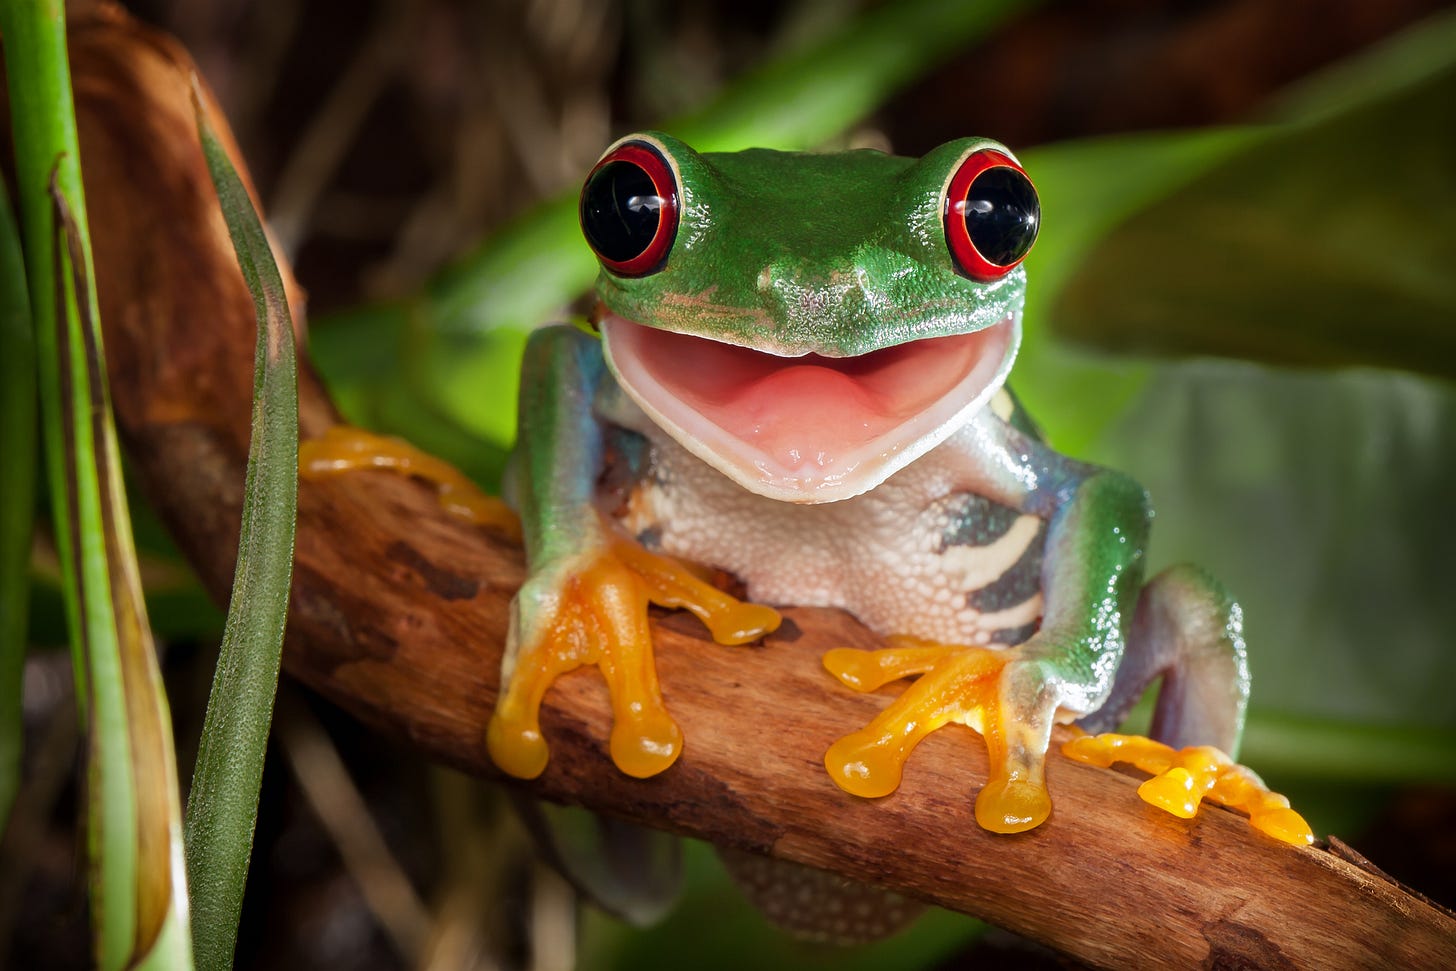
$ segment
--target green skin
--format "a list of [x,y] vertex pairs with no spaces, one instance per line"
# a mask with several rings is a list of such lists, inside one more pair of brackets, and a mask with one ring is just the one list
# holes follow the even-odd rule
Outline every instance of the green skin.
[[[947,246],[944,218],[946,185],[961,160],[982,147],[1010,153],[984,138],[952,141],[916,161],[865,151],[826,155],[789,154],[763,150],[701,155],[668,135],[640,135],[670,160],[680,187],[681,228],[662,270],[630,279],[603,269],[596,288],[605,316],[790,357],[810,353],[842,359],[931,337],[974,333],[1011,318],[1018,329],[1027,276],[1020,266],[993,283],[978,283],[957,271]],[[1065,458],[1042,443],[1003,391],[1001,413],[986,404],[919,431],[913,459],[955,470],[955,489],[1043,521],[1044,549],[1039,581],[1044,606],[1039,627],[1013,649],[1000,677],[1000,707],[1009,748],[999,785],[1040,787],[1052,724],[1075,717],[1098,729],[1110,728],[1151,679],[1170,672],[1154,731],[1172,744],[1238,745],[1248,682],[1237,608],[1215,583],[1193,569],[1177,568],[1144,585],[1143,560],[1151,514],[1145,490],[1124,475]],[[598,483],[607,457],[651,441],[653,451],[630,470],[640,484],[653,480],[652,457],[677,444],[691,452],[672,461],[718,465],[712,444],[685,440],[682,429],[657,430],[619,384],[625,350],[613,347],[609,365],[597,340],[571,327],[538,331],[528,349],[522,383],[522,428],[507,493],[523,517],[530,576],[517,601],[504,677],[546,634],[546,617],[575,571],[606,546],[614,527],[598,513]],[[741,575],[753,597],[759,584],[789,603],[838,602],[783,596],[783,586],[735,557],[728,538],[717,547],[686,541],[667,551],[712,561]],[[728,471],[762,515],[791,517],[816,497],[748,496],[757,487],[740,472]],[[883,496],[907,461],[887,465],[854,491]],[[881,633],[919,633],[892,619]]]
[[[916,339],[971,332],[992,324],[1023,305],[1026,283],[1025,270],[1017,269],[994,284],[980,284],[956,272],[946,251],[941,198],[954,162],[977,147],[1002,148],[987,139],[966,139],[944,145],[917,161],[868,151],[823,155],[781,153],[758,148],[736,153],[699,155],[667,136],[654,135],[671,152],[682,181],[682,228],[663,271],[635,279],[602,273],[596,290],[607,308],[625,318],[665,329],[792,355],[810,351],[831,356],[857,355]],[[800,293],[833,295],[836,281],[856,277],[873,300],[848,300],[829,314],[807,312]],[[776,289],[766,296],[759,281],[766,269],[775,275]]]

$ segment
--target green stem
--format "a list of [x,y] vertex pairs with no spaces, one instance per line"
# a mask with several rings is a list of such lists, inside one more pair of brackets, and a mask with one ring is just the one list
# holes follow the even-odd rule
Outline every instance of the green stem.
[[62,0],[0,0],[0,38],[4,42],[16,160],[16,188],[23,228],[53,524],[61,563],[79,712],[88,742],[86,790],[95,962],[104,970],[138,967],[190,968],[177,792],[170,722],[142,601],[106,381],[67,50]]
[[[80,718],[94,744],[86,785],[94,792],[125,791],[133,787],[119,670],[102,651],[87,652],[84,646],[98,635],[88,622],[90,604],[82,605],[84,591],[98,587],[82,578],[83,571],[106,590],[105,566],[99,566],[99,490],[95,475],[76,475],[95,448],[86,422],[76,422],[72,442],[67,417],[90,412],[83,356],[72,352],[82,341],[60,295],[63,289],[52,256],[62,246],[49,192],[53,170],[56,189],[72,203],[82,244],[89,249],[82,190],[61,0],[5,0],[0,5],[0,34],[5,48],[16,162],[16,195],[22,223],[35,334],[46,463],[56,543],[60,559]],[[129,952],[136,902],[127,891],[137,862],[135,803],[128,798],[110,799],[88,818],[89,850],[104,906],[96,907],[96,948],[98,963],[111,966]],[[101,678],[100,690],[92,692],[92,678]]]

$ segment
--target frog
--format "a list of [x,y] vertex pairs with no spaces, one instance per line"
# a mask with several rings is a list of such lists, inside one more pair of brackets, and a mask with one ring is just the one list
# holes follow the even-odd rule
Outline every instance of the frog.
[[[1205,571],[1185,564],[1144,576],[1152,512],[1149,494],[1129,476],[1063,455],[1050,447],[1007,383],[1020,346],[1029,254],[1041,228],[1040,197],[1012,150],[988,138],[958,138],[914,159],[872,150],[699,152],[665,132],[645,131],[616,140],[589,171],[579,197],[580,228],[600,267],[587,324],[543,326],[528,338],[522,367],[519,438],[504,482],[505,501],[519,516],[529,572],[513,603],[499,697],[485,734],[490,757],[505,774],[531,780],[549,763],[538,708],[557,677],[584,664],[600,667],[613,701],[608,753],[621,772],[644,779],[668,770],[687,744],[666,706],[655,673],[649,606],[691,610],[721,645],[753,643],[778,628],[781,605],[842,608],[887,640],[881,649],[831,649],[822,664],[842,688],[868,693],[908,679],[906,688],[867,724],[849,729],[823,756],[829,778],[853,798],[880,799],[898,789],[908,755],[930,732],[961,723],[984,737],[991,769],[974,802],[979,826],[1000,834],[1036,829],[1053,811],[1044,771],[1055,725],[1073,722],[1079,734],[1062,751],[1090,764],[1130,763],[1153,775],[1139,791],[1148,802],[1189,818],[1205,798],[1244,810],[1258,830],[1295,845],[1313,841],[1307,823],[1235,759],[1251,687],[1240,605]],[[1150,739],[1112,731],[1146,687],[1162,678]],[[371,438],[363,450],[416,470],[414,452]],[[686,564],[702,564],[736,578],[746,596],[728,593]],[[321,443],[314,464],[334,471],[351,463]]]

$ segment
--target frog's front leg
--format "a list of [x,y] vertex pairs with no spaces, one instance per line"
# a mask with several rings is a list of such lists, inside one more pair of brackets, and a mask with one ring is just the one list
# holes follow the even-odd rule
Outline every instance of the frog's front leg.
[[998,419],[978,419],[966,456],[966,475],[974,491],[1017,509],[1049,520],[1042,581],[1045,610],[1040,629],[1025,643],[1006,650],[898,639],[886,653],[837,651],[825,656],[826,666],[846,683],[865,691],[907,674],[925,673],[865,729],[839,740],[826,756],[826,767],[842,787],[862,795],[883,795],[897,787],[901,766],[916,742],[949,721],[967,724],[984,735],[991,763],[991,777],[977,798],[976,813],[981,826],[999,832],[1017,832],[1038,826],[1051,811],[1044,779],[1044,759],[1055,720],[1096,710],[1111,688],[1141,577],[1142,554],[1150,514],[1144,490],[1120,474],[1067,461]]
[[603,430],[592,408],[600,384],[606,378],[599,343],[571,327],[555,327],[536,332],[528,344],[523,369],[520,410],[522,429],[506,486],[522,518],[529,576],[513,603],[511,625],[502,666],[502,694],[489,724],[487,740],[492,759],[507,773],[529,779],[543,772],[549,754],[539,726],[539,708],[546,691],[559,676],[586,664],[598,666],[607,682],[615,717],[609,748],[616,765],[631,776],[646,777],[668,768],[681,752],[682,734],[664,707],[656,676],[647,613],[648,603],[688,609],[703,619],[719,644],[742,644],[776,628],[779,618],[771,608],[739,602],[702,581],[675,561],[650,553],[623,535],[597,509],[594,490],[602,468]]

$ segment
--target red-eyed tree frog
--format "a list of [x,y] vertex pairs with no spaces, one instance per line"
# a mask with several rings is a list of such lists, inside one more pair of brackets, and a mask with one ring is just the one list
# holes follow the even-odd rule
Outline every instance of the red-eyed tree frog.
[[[1303,820],[1231,758],[1241,734],[1249,683],[1239,607],[1211,577],[1186,566],[1143,580],[1151,508],[1145,490],[1125,475],[1067,458],[1046,446],[1006,386],[1020,340],[1027,257],[1039,230],[1040,208],[1033,184],[1008,148],[983,138],[955,140],[916,160],[867,151],[809,155],[765,150],[701,154],[666,134],[640,133],[614,143],[589,173],[579,201],[582,230],[601,266],[590,333],[567,324],[538,330],[528,342],[521,381],[520,434],[505,490],[522,523],[530,576],[515,599],[500,699],[487,731],[490,756],[507,774],[532,779],[548,762],[537,709],[555,677],[586,663],[601,667],[616,712],[609,753],[624,773],[647,778],[671,766],[685,744],[658,691],[647,612],[649,602],[693,610],[721,644],[746,643],[776,628],[779,615],[761,603],[840,606],[889,639],[885,650],[831,650],[823,663],[846,686],[862,692],[918,675],[900,697],[866,726],[849,726],[823,759],[831,778],[848,793],[872,798],[893,792],[913,745],[948,722],[965,723],[986,737],[992,770],[975,803],[978,822],[997,833],[1033,829],[1052,811],[1042,771],[1054,723],[1076,720],[1091,732],[1111,730],[1152,679],[1164,677],[1152,732],[1160,742],[1113,735],[1077,738],[1067,753],[1091,762],[1132,761],[1157,775],[1143,787],[1144,798],[1190,817],[1203,795],[1247,810],[1258,828],[1295,844],[1313,838]],[[704,563],[736,574],[755,603],[741,602],[698,579],[675,559]],[[325,440],[306,461],[324,469],[345,465]]]

